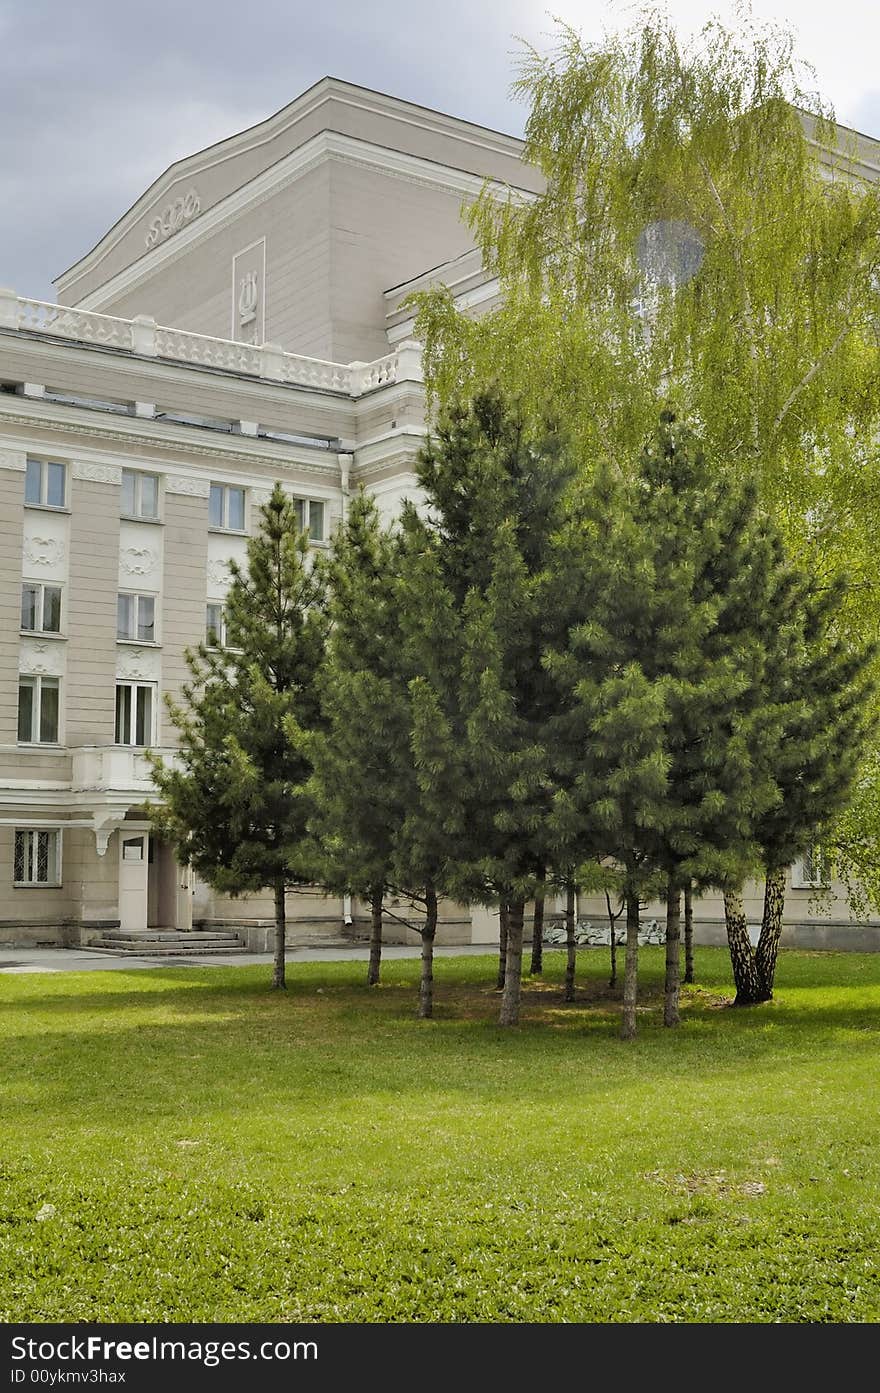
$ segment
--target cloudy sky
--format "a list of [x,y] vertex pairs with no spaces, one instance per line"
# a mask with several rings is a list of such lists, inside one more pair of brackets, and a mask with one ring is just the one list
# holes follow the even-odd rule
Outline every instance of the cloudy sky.
[[[53,300],[52,279],[86,252],[170,162],[267,117],[326,73],[520,135],[525,113],[509,96],[520,37],[546,49],[550,43],[555,13],[589,38],[630,23],[640,7],[592,0],[271,0],[30,0],[0,0],[0,282],[24,295]],[[788,22],[798,35],[798,54],[816,67],[816,86],[833,104],[840,121],[880,136],[880,9],[874,0],[754,0],[754,15]],[[683,32],[694,32],[711,14],[731,15],[728,0],[669,0],[668,8]]]

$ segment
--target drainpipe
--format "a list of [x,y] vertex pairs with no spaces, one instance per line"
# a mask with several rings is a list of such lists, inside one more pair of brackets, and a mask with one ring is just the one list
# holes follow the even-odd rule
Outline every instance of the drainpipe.
[[350,472],[353,459],[353,454],[347,451],[338,453],[337,457],[340,469],[341,493],[342,508],[341,512],[343,525],[347,522],[350,487]]

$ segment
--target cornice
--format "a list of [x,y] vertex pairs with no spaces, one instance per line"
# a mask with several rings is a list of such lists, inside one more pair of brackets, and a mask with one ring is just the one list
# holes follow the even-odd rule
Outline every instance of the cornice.
[[[45,411],[10,411],[0,404],[0,426],[15,425],[29,430],[29,444],[33,450],[58,448],[52,439],[42,440],[32,435],[35,426],[57,435],[83,437],[105,445],[122,444],[125,448],[126,462],[141,463],[148,468],[156,468],[155,456],[151,453],[135,454],[137,450],[169,449],[181,455],[216,460],[248,467],[259,466],[271,470],[280,466],[322,478],[338,478],[339,467],[335,451],[328,451],[326,461],[303,457],[296,453],[271,452],[267,450],[244,450],[228,446],[229,437],[211,435],[211,440],[195,441],[188,436],[186,427],[174,427],[157,422],[157,427],[165,426],[161,433],[149,434],[135,427],[130,430],[120,429],[118,417],[109,417],[117,426],[100,425],[73,415],[70,408],[58,408],[71,413],[66,419],[47,415]],[[92,460],[97,464],[104,464],[107,454],[107,448],[89,451]],[[16,453],[15,439],[0,442],[0,449]],[[77,445],[73,452],[82,459],[87,453]],[[245,437],[234,437],[238,442]]]

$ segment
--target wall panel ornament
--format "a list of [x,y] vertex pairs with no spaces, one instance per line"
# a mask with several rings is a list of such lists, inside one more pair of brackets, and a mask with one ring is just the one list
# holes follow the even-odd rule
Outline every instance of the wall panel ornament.
[[119,654],[117,665],[117,676],[136,679],[148,679],[151,675],[144,651],[140,649],[131,649]]
[[92,482],[115,485],[121,485],[121,467],[117,466],[78,461],[74,461],[72,465],[72,478]]
[[159,554],[156,548],[129,546],[122,549],[120,553],[120,565],[127,574],[137,576],[143,576],[152,571],[159,561]]
[[21,472],[25,472],[26,468],[26,456],[25,452],[0,450],[0,469],[6,469]]
[[61,645],[50,643],[30,643],[22,646],[20,658],[20,672],[24,675],[62,676],[63,654]]
[[150,222],[145,238],[145,244],[148,249],[165,240],[200,213],[200,197],[194,186],[183,195],[177,198],[167,205],[165,209]]
[[228,561],[224,560],[213,560],[208,562],[207,575],[209,585],[215,589],[227,590],[231,583],[231,576]]
[[210,481],[187,476],[167,475],[165,479],[165,493],[186,496],[208,498],[210,489]]
[[65,554],[65,545],[57,539],[49,537],[32,536],[24,538],[23,549],[23,556],[31,565],[53,567],[61,563]]

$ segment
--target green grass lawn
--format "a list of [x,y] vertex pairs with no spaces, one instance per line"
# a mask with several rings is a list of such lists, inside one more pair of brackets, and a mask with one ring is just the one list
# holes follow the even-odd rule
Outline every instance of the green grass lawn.
[[269,992],[267,967],[0,976],[0,1319],[7,1321],[873,1321],[880,1318],[880,1160],[877,1081],[880,1038],[880,955],[782,954],[775,1002],[745,1011],[725,1008],[732,991],[726,951],[697,950],[698,986],[686,994],[680,1029],[661,1028],[661,949],[643,949],[643,1005],[637,1042],[617,1039],[619,1003],[606,992],[607,949],[579,952],[579,1001],[564,1007],[559,996],[563,954],[549,951],[543,985],[525,984],[522,1027],[506,1032],[496,1026],[495,962],[488,957],[439,960],[435,1021],[415,1020],[416,961],[388,962],[379,989],[366,989],[364,963],[293,963],[287,995]]

